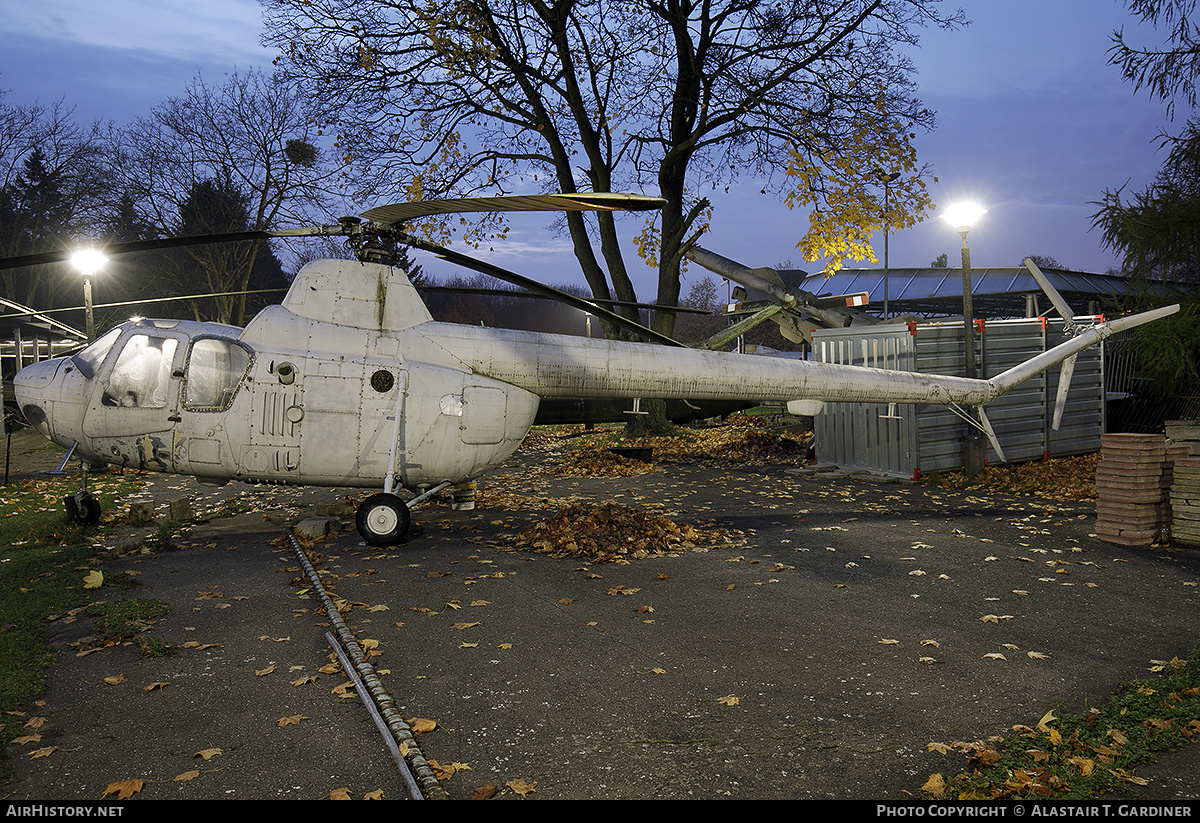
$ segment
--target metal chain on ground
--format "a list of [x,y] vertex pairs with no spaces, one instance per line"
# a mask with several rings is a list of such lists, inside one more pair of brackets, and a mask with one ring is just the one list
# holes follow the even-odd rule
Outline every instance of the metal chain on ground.
[[334,651],[345,672],[351,679],[377,727],[383,735],[394,760],[406,784],[411,799],[420,800],[425,799],[412,774],[407,762],[382,718],[376,705],[340,643],[330,632],[326,632],[325,637],[327,642]]
[[332,598],[321,583],[311,563],[293,532],[289,529],[286,534],[293,546],[296,555],[313,588],[317,593],[337,634],[337,638],[353,662],[353,666],[367,689],[367,697],[373,700],[389,732],[397,744],[407,749],[406,759],[410,764],[417,780],[428,799],[448,799],[448,795],[438,782],[431,768],[418,747],[412,730],[399,714],[392,697],[388,694],[379,678],[350,629],[342,619]]

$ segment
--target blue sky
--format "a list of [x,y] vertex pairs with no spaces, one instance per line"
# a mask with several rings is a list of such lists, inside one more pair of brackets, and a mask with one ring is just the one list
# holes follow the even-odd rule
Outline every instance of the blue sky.
[[[923,101],[938,113],[938,129],[917,139],[918,152],[939,179],[930,190],[939,207],[961,198],[976,200],[990,211],[970,234],[973,266],[1015,266],[1029,254],[1051,255],[1070,268],[1101,273],[1117,262],[1090,228],[1094,204],[1106,188],[1143,189],[1153,178],[1162,159],[1154,137],[1162,130],[1178,130],[1189,113],[1179,112],[1175,124],[1165,118],[1165,106],[1137,93],[1106,60],[1114,29],[1140,30],[1120,0],[959,0],[972,25],[956,32],[926,31],[913,58]],[[0,88],[9,90],[9,103],[61,100],[74,107],[81,122],[102,119],[125,123],[183,88],[199,71],[212,83],[231,71],[269,65],[271,56],[259,44],[261,25],[256,0],[214,0],[201,4],[171,0],[40,0],[0,0]],[[775,265],[789,259],[797,268],[807,268],[795,247],[806,222],[771,196],[761,196],[752,180],[723,197],[714,197],[713,230],[702,244],[749,266]],[[580,282],[563,241],[545,234],[541,218],[524,216],[497,263],[552,282]],[[933,218],[915,228],[891,234],[890,262],[893,267],[924,266],[943,252],[957,263],[960,238],[943,220]],[[646,277],[643,296],[653,294]]]

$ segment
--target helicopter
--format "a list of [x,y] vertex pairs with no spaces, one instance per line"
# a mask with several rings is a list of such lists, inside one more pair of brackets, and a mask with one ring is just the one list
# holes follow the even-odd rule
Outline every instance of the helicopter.
[[[405,540],[414,505],[445,488],[465,489],[510,457],[534,423],[542,398],[618,398],[782,402],[795,414],[814,415],[825,402],[932,403],[974,409],[985,433],[995,440],[981,408],[997,396],[1119,331],[1172,314],[1173,306],[1076,329],[1075,337],[999,375],[985,379],[871,369],[687,347],[603,307],[402,231],[402,224],[426,215],[469,212],[659,209],[664,201],[642,195],[585,193],[422,201],[378,207],[334,226],[217,236],[221,240],[312,235],[345,236],[355,245],[358,259],[311,261],[298,272],[281,304],[266,307],[243,327],[188,320],[135,319],[113,327],[77,353],[27,365],[14,378],[14,393],[23,416],[39,432],[81,460],[82,488],[66,505],[76,519],[86,524],[100,520],[100,504],[87,492],[86,465],[107,465],[193,476],[203,485],[220,486],[230,481],[375,489],[356,509],[357,532],[371,546],[390,546]],[[653,344],[436,322],[393,254],[399,243],[566,302],[633,331]],[[210,241],[212,237],[139,242],[108,248],[105,254]],[[4,267],[64,260],[64,250],[2,261]]]

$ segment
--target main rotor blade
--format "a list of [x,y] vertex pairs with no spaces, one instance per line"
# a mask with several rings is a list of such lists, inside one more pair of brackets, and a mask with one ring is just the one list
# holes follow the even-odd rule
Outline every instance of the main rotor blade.
[[[413,285],[420,293],[469,294],[492,297],[503,297],[556,300],[557,296],[553,295],[503,289],[487,289],[464,286]],[[654,310],[665,308],[657,304],[594,298],[581,298],[600,305],[640,308]],[[680,314],[713,315],[711,310],[682,307],[670,307],[669,312]]]
[[391,226],[422,217],[444,214],[463,213],[525,211],[617,211],[622,210],[639,211],[660,209],[667,202],[661,198],[625,193],[582,193],[442,199],[428,200],[379,206],[362,213],[362,217],[385,226]]
[[[519,211],[638,211],[660,209],[666,202],[662,199],[638,194],[584,192],[573,194],[552,194],[430,200],[380,206],[363,213],[363,217],[386,228],[417,218],[436,214]],[[344,225],[316,226],[285,230],[252,230],[106,244],[97,249],[108,255],[197,245],[288,237],[345,236],[355,230]],[[0,270],[68,261],[80,247],[29,254],[0,260]]]
[[643,335],[659,343],[685,348],[684,344],[615,313],[603,308],[596,303],[550,287],[531,279],[478,259],[451,250],[412,236],[406,236],[402,240],[406,245],[432,253],[450,262],[525,288],[532,292],[550,297],[638,334]]

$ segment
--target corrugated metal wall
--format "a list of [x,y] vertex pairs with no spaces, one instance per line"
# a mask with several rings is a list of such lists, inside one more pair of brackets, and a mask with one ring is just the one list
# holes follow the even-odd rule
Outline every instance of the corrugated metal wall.
[[[857,403],[830,403],[814,420],[818,463],[908,478],[922,473],[962,468],[966,422],[943,406]],[[1103,349],[1099,345],[1079,354],[1060,431],[1051,429],[1060,368],[1056,367],[987,405],[985,410],[1009,463],[1096,451],[1104,425]],[[826,362],[961,376],[965,368],[962,323],[901,325],[897,324],[818,331],[813,334],[814,359]],[[1061,320],[1032,319],[986,322],[976,338],[977,373],[986,377],[996,375],[1066,340]],[[990,463],[999,459],[989,445],[987,458]],[[1076,323],[1088,324],[1092,318],[1078,318]]]

